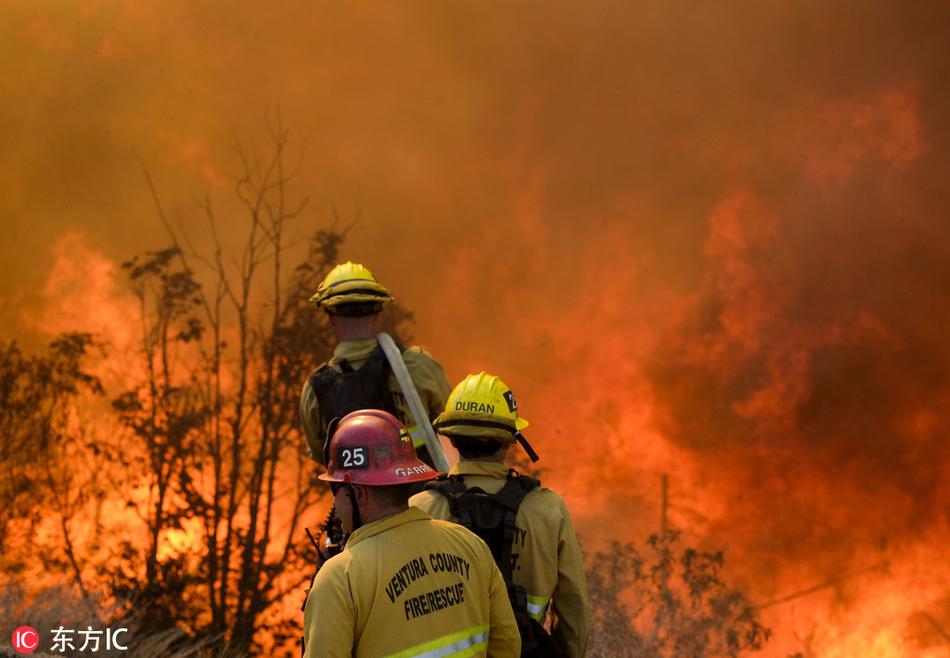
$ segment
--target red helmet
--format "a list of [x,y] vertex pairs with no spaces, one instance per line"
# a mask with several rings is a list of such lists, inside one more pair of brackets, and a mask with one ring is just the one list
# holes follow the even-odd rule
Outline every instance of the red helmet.
[[328,482],[350,483],[367,486],[386,486],[412,483],[436,478],[438,473],[417,458],[411,438],[403,424],[391,414],[381,410],[368,409],[355,411],[345,416],[337,423],[329,442],[329,453],[326,457],[327,473],[321,474],[318,479]]

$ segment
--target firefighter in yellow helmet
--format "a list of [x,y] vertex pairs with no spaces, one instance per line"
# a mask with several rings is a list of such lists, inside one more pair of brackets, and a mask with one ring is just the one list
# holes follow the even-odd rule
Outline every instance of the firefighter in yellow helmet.
[[[376,339],[376,323],[382,308],[394,300],[388,290],[380,284],[366,267],[358,263],[347,262],[333,267],[309,301],[327,313],[331,328],[338,342],[332,358],[312,373],[303,386],[300,403],[300,415],[309,453],[316,460],[321,460],[329,421],[357,409],[376,408],[388,411],[410,427],[413,442],[423,460],[431,464],[421,433],[414,425],[408,404]],[[441,411],[450,389],[441,366],[423,348],[414,346],[404,350],[402,354],[408,373],[431,420]]]
[[350,538],[342,552],[328,560],[316,575],[304,609],[304,658],[377,658],[383,656],[488,656],[494,658],[516,658],[520,651],[520,638],[502,577],[485,543],[459,525],[432,519],[420,509],[406,506],[411,483],[431,480],[437,473],[417,458],[404,426],[393,416],[381,410],[359,410],[334,423],[326,457],[329,471],[319,477],[330,484],[337,511]]
[[[575,658],[586,655],[591,623],[583,561],[571,518],[562,498],[552,490],[540,486],[540,482],[517,473],[503,463],[512,444],[518,441],[534,462],[538,458],[521,432],[529,423],[520,416],[513,392],[500,378],[483,372],[467,376],[450,394],[445,410],[434,422],[438,432],[448,437],[462,458],[447,476],[426,484],[426,490],[412,497],[409,502],[435,518],[457,521],[483,538],[489,545],[507,583],[522,639],[523,656],[564,656]],[[542,626],[547,614],[550,618],[550,635]]]

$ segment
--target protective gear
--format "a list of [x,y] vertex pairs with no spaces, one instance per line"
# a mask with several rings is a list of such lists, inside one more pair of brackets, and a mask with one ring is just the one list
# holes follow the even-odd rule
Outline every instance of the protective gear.
[[[590,611],[583,560],[569,512],[559,494],[543,487],[536,487],[527,492],[517,509],[512,547],[512,585],[524,588],[526,610],[536,621],[543,622],[549,606],[555,610],[550,633],[569,658],[578,658],[585,655],[591,628]],[[462,479],[467,490],[479,489],[489,494],[498,494],[509,482],[510,469],[502,463],[462,460],[449,473]],[[424,491],[410,498],[410,505],[418,507],[433,517],[458,522],[458,517],[453,514],[449,499],[437,491]]]
[[307,598],[304,617],[304,658],[407,656],[486,656],[490,658],[516,658],[520,651],[520,638],[502,577],[485,544],[462,526],[433,520],[420,510],[414,508],[371,522],[354,532],[342,553],[326,562],[318,573]]
[[453,389],[446,404],[445,410],[436,419],[433,426],[437,431],[447,436],[465,436],[477,438],[491,438],[506,443],[519,442],[534,462],[539,458],[520,431],[529,425],[527,420],[519,416],[515,397],[510,389],[500,378],[483,372],[468,376]]
[[387,289],[378,283],[372,273],[361,264],[346,262],[333,268],[328,274],[318,288],[317,292],[309,299],[310,303],[318,306],[328,313],[347,316],[363,316],[378,313],[385,304],[392,302],[393,298]]
[[388,361],[381,348],[377,347],[363,363],[359,369],[355,369],[347,360],[343,359],[339,362],[339,372],[329,364],[324,364],[308,377],[308,382],[317,398],[320,407],[329,418],[340,418],[354,411],[362,409],[381,409],[393,414],[397,413],[393,398],[387,387],[387,380],[391,371]]
[[461,475],[440,476],[437,480],[426,483],[425,490],[436,491],[448,500],[452,516],[459,519],[459,523],[480,537],[488,546],[505,582],[522,640],[522,658],[564,658],[564,653],[539,621],[529,613],[527,592],[525,588],[514,584],[512,580],[514,566],[512,558],[514,545],[519,536],[516,524],[516,515],[523,500],[531,491],[540,486],[540,481],[519,474],[511,468],[504,485],[498,492],[490,494],[478,488],[467,488]]
[[[407,430],[394,416],[382,410],[368,409],[353,412],[342,418],[331,432],[325,456],[328,471],[318,477],[321,481],[368,486],[389,486],[425,481],[437,477],[437,473],[417,457]],[[352,501],[355,509],[356,500],[353,496]]]
[[518,415],[517,406],[514,396],[509,387],[498,377],[482,372],[468,376],[454,388],[449,396],[444,412],[437,417],[434,425],[442,434],[494,438],[510,444],[515,441],[514,433],[528,427],[529,422]]
[[[407,369],[421,399],[429,418],[435,418],[444,408],[450,389],[441,366],[422,348],[415,346],[404,350],[403,356]],[[329,421],[338,415],[343,416],[353,408],[337,409],[323,407],[309,377],[302,389],[300,403],[300,417],[310,456],[318,461],[322,459]],[[372,338],[341,342],[336,348],[332,359],[317,371],[324,370],[322,377],[339,376],[346,370],[359,372],[370,364],[370,358],[378,348],[377,340]],[[394,415],[405,424],[410,425],[409,430],[420,458],[431,464],[421,433],[411,421],[412,416],[398,383],[386,363],[378,362],[378,366],[387,370],[384,379],[387,394],[379,405],[386,410],[391,410],[384,400],[390,399],[395,410]],[[372,402],[361,401],[356,408],[377,408]]]

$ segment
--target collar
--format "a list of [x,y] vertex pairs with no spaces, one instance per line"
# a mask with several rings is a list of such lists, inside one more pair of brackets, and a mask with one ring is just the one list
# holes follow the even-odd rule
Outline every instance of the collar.
[[361,360],[367,358],[377,346],[377,339],[373,337],[363,339],[343,341],[339,343],[334,350],[333,357],[330,362],[337,362],[342,359],[353,360]]
[[451,468],[450,475],[469,475],[505,479],[510,469],[510,467],[503,463],[496,462],[469,460],[462,460]]
[[416,507],[409,507],[408,509],[392,515],[387,516],[364,525],[357,529],[347,540],[346,547],[349,548],[363,540],[382,533],[393,528],[413,522],[432,519],[429,515],[421,509]]

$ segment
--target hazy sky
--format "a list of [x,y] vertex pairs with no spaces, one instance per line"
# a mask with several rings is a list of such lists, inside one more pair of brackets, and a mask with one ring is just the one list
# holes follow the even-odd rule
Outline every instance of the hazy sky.
[[[346,221],[356,219],[343,256],[366,263],[417,316],[415,335],[441,358],[452,381],[477,368],[496,370],[514,387],[553,473],[582,513],[595,520],[627,508],[641,530],[655,526],[657,473],[679,472],[681,524],[695,522],[767,571],[806,555],[822,574],[860,548],[932,540],[946,514],[950,460],[942,439],[948,428],[947,325],[949,280],[950,3],[870,2],[442,2],[31,2],[4,0],[0,2],[0,337],[36,341],[66,324],[104,330],[87,308],[122,295],[116,263],[166,242],[134,153],[147,162],[170,215],[201,235],[200,200],[210,194],[224,225],[239,227],[242,217],[229,198],[235,143],[267,147],[266,120],[279,108],[297,146],[306,143],[303,173],[294,191],[311,199],[294,230],[298,240],[331,221],[333,207]],[[820,550],[846,531],[854,539],[827,553]],[[584,487],[598,477],[609,482],[589,495]]]

